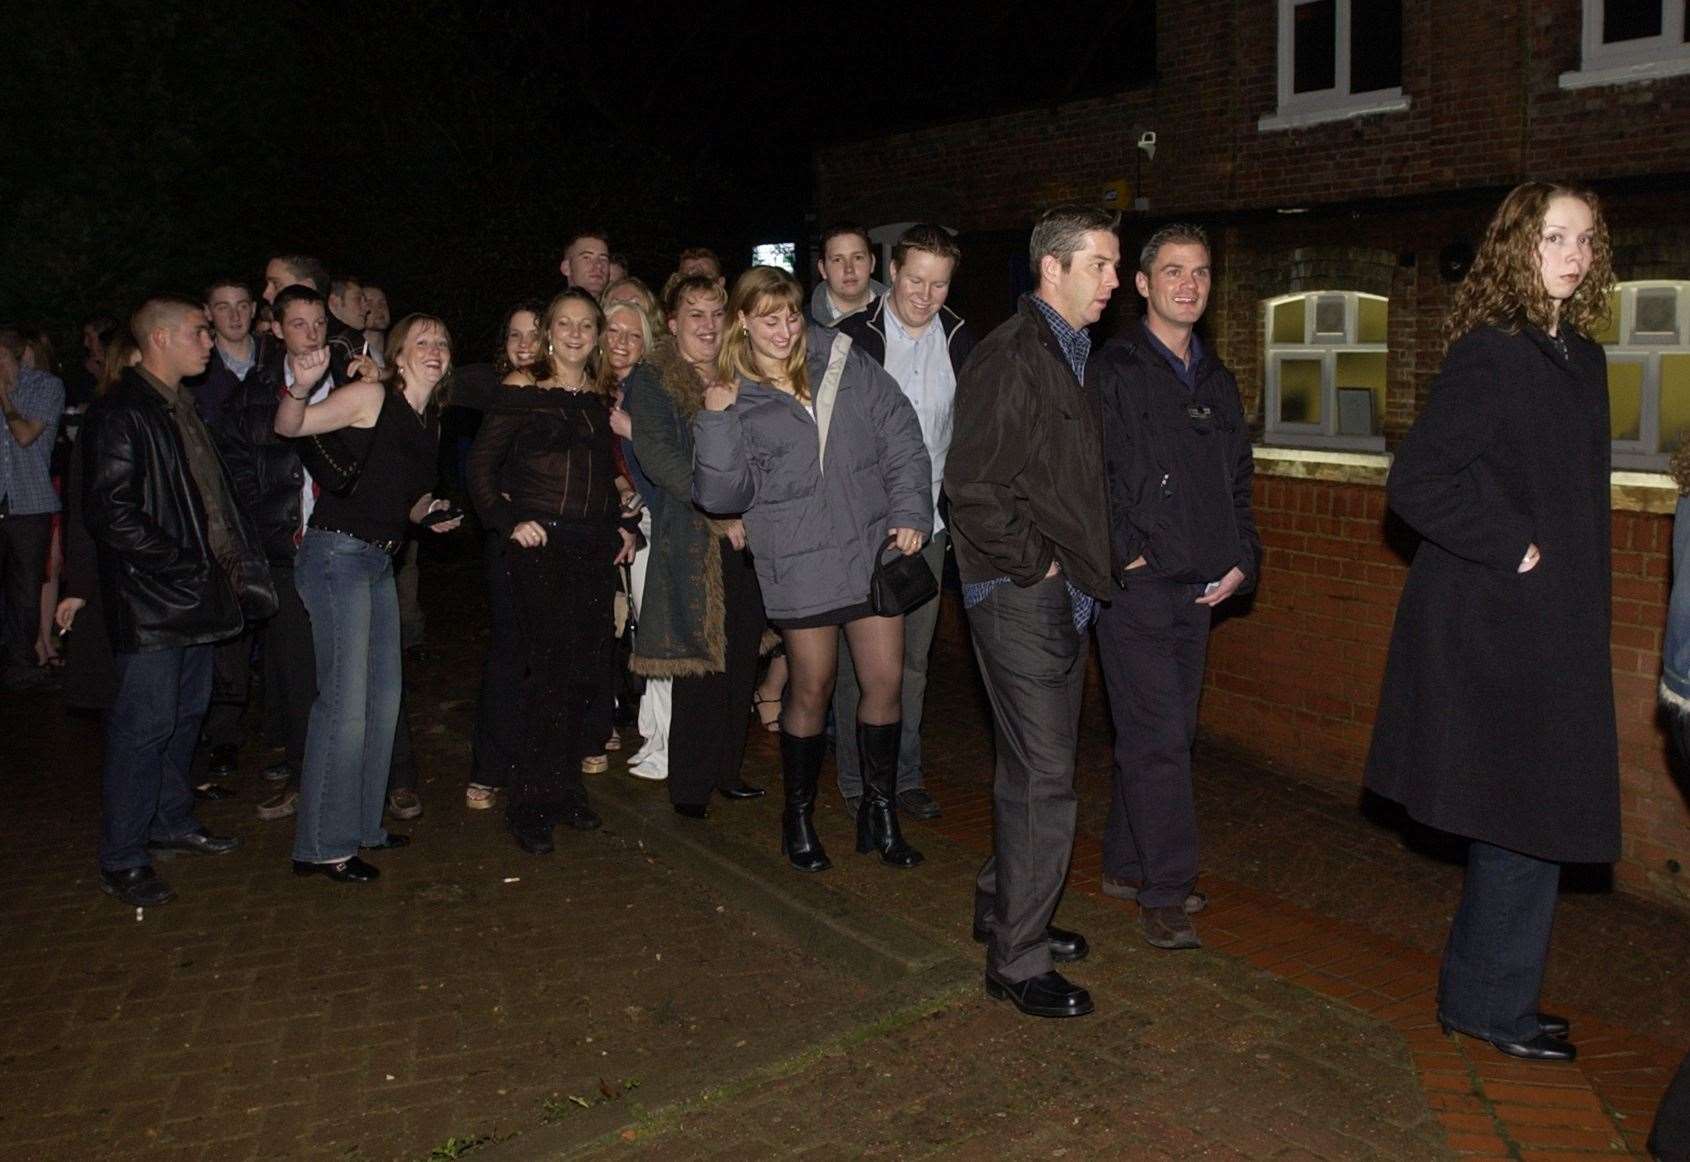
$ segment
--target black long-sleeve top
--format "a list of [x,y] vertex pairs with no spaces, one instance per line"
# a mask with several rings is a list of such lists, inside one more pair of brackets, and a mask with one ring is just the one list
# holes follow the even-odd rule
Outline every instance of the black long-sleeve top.
[[507,534],[524,520],[546,515],[586,523],[621,523],[632,530],[638,518],[622,518],[606,399],[595,393],[512,385],[501,389],[495,408],[488,412],[467,458],[468,489],[483,524]]

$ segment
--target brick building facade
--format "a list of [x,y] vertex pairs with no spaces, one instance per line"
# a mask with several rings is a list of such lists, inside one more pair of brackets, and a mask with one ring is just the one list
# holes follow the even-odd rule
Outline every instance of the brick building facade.
[[[1176,217],[1208,226],[1217,270],[1205,331],[1238,377],[1262,444],[1256,496],[1268,553],[1256,602],[1216,628],[1203,709],[1204,730],[1297,773],[1358,782],[1406,556],[1385,515],[1383,484],[1389,449],[1410,426],[1442,358],[1441,326],[1460,270],[1503,192],[1527,176],[1589,183],[1601,193],[1615,243],[1615,275],[1678,329],[1641,336],[1646,306],[1626,298],[1627,333],[1610,335],[1618,465],[1654,470],[1690,414],[1690,57],[1680,0],[1662,2],[1653,40],[1624,39],[1642,4],[1607,11],[1604,0],[1405,1],[1399,6],[1360,0],[1195,0],[1157,5],[1155,83],[1109,96],[835,142],[814,157],[818,220],[939,221],[957,229],[965,255],[951,303],[984,330],[1007,316],[1025,280],[1025,231],[1039,208],[1054,201],[1119,199],[1126,263],[1153,227]],[[1664,476],[1616,475],[1613,665],[1621,728],[1625,855],[1615,874],[1624,887],[1690,904],[1690,783],[1675,769],[1654,700],[1670,566],[1672,491]],[[1350,94],[1386,11],[1396,83]],[[1128,282],[1105,329],[1139,306]],[[1147,131],[1156,134],[1153,157],[1138,147]]]

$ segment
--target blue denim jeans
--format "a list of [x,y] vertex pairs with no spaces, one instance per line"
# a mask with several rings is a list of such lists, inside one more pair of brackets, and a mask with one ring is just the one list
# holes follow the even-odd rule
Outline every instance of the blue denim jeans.
[[213,646],[203,645],[112,655],[117,676],[116,696],[106,716],[106,751],[103,768],[103,824],[99,861],[103,871],[118,871],[151,865],[144,845],[148,840],[175,838],[198,830],[189,772],[212,685]]
[[1537,1014],[1559,884],[1560,865],[1476,840],[1471,843],[1461,902],[1453,922],[1439,976],[1439,1012],[1448,1025],[1485,1039],[1518,1042],[1530,1040],[1541,1032]]
[[293,857],[304,862],[334,862],[357,854],[359,847],[378,845],[386,839],[382,818],[401,690],[401,658],[398,608],[391,557],[381,550],[343,534],[308,529],[295,561],[295,583],[310,617],[315,657],[317,695],[312,705],[300,789]]

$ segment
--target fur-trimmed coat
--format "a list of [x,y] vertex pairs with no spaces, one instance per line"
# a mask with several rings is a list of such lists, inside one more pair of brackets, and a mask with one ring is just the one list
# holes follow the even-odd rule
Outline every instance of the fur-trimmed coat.
[[[1564,347],[1529,325],[1514,333],[1483,326],[1452,344],[1424,411],[1398,449],[1387,482],[1389,506],[1421,536],[1397,610],[1367,768],[1367,787],[1406,806],[1412,818],[1440,829],[1555,862],[1608,862],[1620,854],[1619,778],[1610,640],[1610,437],[1604,354],[1594,342],[1565,330]],[[1517,569],[1534,543],[1542,555],[1533,570]]]
[[[692,419],[702,408],[703,384],[669,339],[661,341],[624,383],[624,405],[632,424],[635,456],[658,491],[649,506],[651,515],[650,558],[630,670],[650,678],[672,678],[724,672],[726,642],[721,554],[725,525],[701,513],[692,503],[693,471]],[[771,632],[764,635],[763,649],[770,649],[777,639]]]

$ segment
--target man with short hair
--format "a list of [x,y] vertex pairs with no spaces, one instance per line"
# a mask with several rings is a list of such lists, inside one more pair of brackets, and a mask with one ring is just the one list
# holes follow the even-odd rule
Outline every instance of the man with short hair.
[[278,294],[289,286],[307,285],[326,298],[331,289],[331,280],[326,267],[319,259],[306,255],[279,255],[270,259],[265,268],[265,284],[262,296],[264,301],[273,305]]
[[[214,330],[214,345],[205,373],[186,381],[197,411],[207,430],[216,437],[227,421],[232,403],[249,377],[269,382],[266,372],[262,370],[263,346],[251,332],[256,304],[247,286],[237,278],[220,278],[209,285],[203,299]],[[213,689],[203,728],[210,751],[206,773],[213,779],[229,777],[236,772],[239,744],[239,722],[247,703],[251,672],[252,635],[245,633],[219,644],[214,653]],[[230,792],[209,782],[195,789],[202,798],[224,798]]]
[[65,402],[65,386],[47,370],[24,365],[25,337],[21,329],[0,326],[0,496],[0,607],[5,617],[0,623],[0,687],[9,692],[41,687],[50,683],[50,674],[36,665],[33,649],[38,632],[42,579],[46,569],[54,516],[62,507],[51,481],[50,460]]
[[194,817],[188,773],[211,686],[212,644],[275,612],[275,591],[253,535],[234,502],[231,485],[182,380],[203,372],[213,347],[211,323],[202,305],[180,296],[155,296],[142,304],[130,321],[142,361],[89,409],[78,451],[84,458],[83,518],[97,549],[99,577],[118,686],[106,719],[100,887],[129,905],[163,904],[175,894],[152,870],[148,848],[216,855],[234,850],[239,840],[210,834]]
[[585,290],[596,301],[610,282],[610,262],[609,243],[604,233],[596,231],[584,231],[573,236],[567,245],[559,268],[569,287]]
[[391,326],[391,309],[385,288],[369,282],[364,282],[363,290],[366,309],[365,334],[368,355],[380,367],[385,367],[385,348],[387,332]]
[[1034,1017],[1075,1017],[1094,1011],[1090,994],[1053,969],[1053,962],[1078,961],[1090,950],[1083,936],[1052,926],[1071,856],[1076,814],[1073,780],[1089,628],[1099,600],[1109,592],[1111,570],[1099,407],[1086,327],[1099,320],[1119,282],[1118,215],[1079,205],[1047,210],[1033,229],[1029,256],[1038,289],[1021,299],[1016,314],[981,341],[958,380],[955,431],[944,476],[950,507],[949,520],[973,643],[993,714],[996,747],[994,845],[976,880],[974,938],[987,944],[986,991]]
[[1212,609],[1255,585],[1262,548],[1251,509],[1253,453],[1235,379],[1195,333],[1211,288],[1210,249],[1201,228],[1173,224],[1154,233],[1142,249],[1135,284],[1147,307],[1141,320],[1111,341],[1097,359],[1103,414],[1106,474],[1111,500],[1112,572],[1117,589],[1097,624],[1098,645],[1115,728],[1113,794],[1103,842],[1103,892],[1139,903],[1146,942],[1167,950],[1200,947],[1190,916],[1205,907],[1207,897],[1197,891],[1198,845],[1190,766]]
[[368,341],[364,333],[368,316],[368,309],[361,279],[342,275],[331,280],[331,287],[327,300],[330,317],[328,324],[328,341],[331,353],[339,358],[342,368],[352,360],[367,353]]
[[709,278],[719,286],[725,287],[725,275],[718,255],[709,247],[692,247],[684,250],[679,255],[677,265],[677,274],[682,277],[697,275]]
[[824,231],[821,240],[821,254],[817,267],[821,279],[811,296],[810,311],[813,321],[826,326],[835,327],[841,319],[864,309],[875,296],[886,294],[889,288],[872,277],[876,262],[873,244],[865,227],[851,223],[839,223]]
[[[892,288],[860,312],[842,319],[837,328],[888,371],[915,407],[932,466],[935,530],[921,554],[937,580],[941,582],[949,537],[939,505],[945,465],[952,437],[957,377],[975,342],[964,321],[945,304],[961,252],[945,228],[919,223],[905,231],[894,246],[889,267]],[[938,818],[941,810],[923,786],[920,733],[930,651],[941,603],[935,599],[905,614],[901,736],[896,787],[899,809],[918,819]],[[860,764],[854,732],[842,731],[835,742],[839,788],[853,814],[863,791]],[[860,691],[849,649],[840,649],[833,708],[836,722],[855,722]]]

